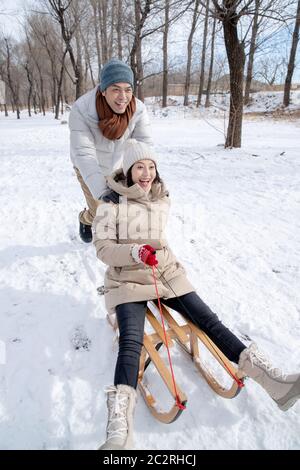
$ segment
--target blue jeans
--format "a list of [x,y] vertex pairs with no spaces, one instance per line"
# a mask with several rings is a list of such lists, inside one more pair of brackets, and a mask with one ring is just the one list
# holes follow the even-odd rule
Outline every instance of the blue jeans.
[[[114,384],[125,384],[136,388],[138,379],[140,356],[143,343],[144,327],[147,305],[147,301],[120,304],[116,307],[116,311],[120,335],[119,340],[119,352],[115,371]],[[185,295],[176,298],[166,299],[161,299],[162,303],[180,313],[198,327],[203,330],[225,355],[232,362],[238,363],[240,354],[246,347],[229,329],[225,327],[219,319],[201,299],[194,291]]]

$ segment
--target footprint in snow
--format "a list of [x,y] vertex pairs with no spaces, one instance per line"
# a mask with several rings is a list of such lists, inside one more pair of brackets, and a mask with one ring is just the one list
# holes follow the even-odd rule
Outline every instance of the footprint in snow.
[[71,339],[71,343],[75,350],[79,350],[90,351],[91,341],[84,330],[83,326],[77,326],[71,334],[70,341]]

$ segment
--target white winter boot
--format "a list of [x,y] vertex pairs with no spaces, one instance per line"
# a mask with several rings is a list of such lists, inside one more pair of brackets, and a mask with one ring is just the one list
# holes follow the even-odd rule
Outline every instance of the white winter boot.
[[239,369],[254,380],[263,387],[270,396],[277,404],[281,410],[286,411],[300,398],[300,374],[284,375],[280,369],[273,367],[270,363],[258,349],[256,344],[252,343],[249,347],[242,351],[239,360]]
[[124,385],[118,385],[116,386],[111,386],[106,389],[107,395],[108,421],[106,431],[107,434],[106,441],[98,450],[110,450],[133,449],[133,417],[137,394],[135,389],[130,386]]

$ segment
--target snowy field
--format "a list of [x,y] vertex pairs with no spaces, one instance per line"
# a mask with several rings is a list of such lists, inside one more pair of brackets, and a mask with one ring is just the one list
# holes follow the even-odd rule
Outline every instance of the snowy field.
[[[51,116],[16,119],[0,114],[0,198],[2,221],[0,229],[1,297],[0,350],[0,449],[96,449],[104,440],[106,421],[104,386],[112,383],[117,350],[113,332],[106,321],[103,297],[97,295],[96,287],[103,284],[104,266],[96,260],[94,248],[79,241],[77,217],[83,205],[83,198],[68,157],[68,127],[54,120]],[[200,296],[242,340],[250,338],[258,343],[275,364],[289,372],[300,371],[300,291],[299,287],[300,275],[300,122],[261,120],[244,122],[243,149],[226,150],[222,147],[224,123],[221,118],[194,119],[192,115],[185,118],[180,113],[169,118],[150,110],[155,146],[160,162],[160,172],[169,187],[172,199],[172,211],[169,229],[170,244],[184,265]],[[153,419],[139,394],[135,423],[136,448],[148,449],[300,449],[300,402],[286,413],[281,412],[259,386],[249,380],[240,395],[232,400],[226,400],[213,393],[184,354],[176,349],[173,354],[176,379],[188,396],[187,409],[175,423],[166,426]]]

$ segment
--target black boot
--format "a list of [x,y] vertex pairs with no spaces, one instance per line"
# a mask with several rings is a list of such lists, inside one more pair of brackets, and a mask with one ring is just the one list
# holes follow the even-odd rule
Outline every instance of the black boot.
[[80,223],[79,232],[81,240],[86,243],[90,243],[92,240],[92,234],[91,225],[87,225],[81,222]]

